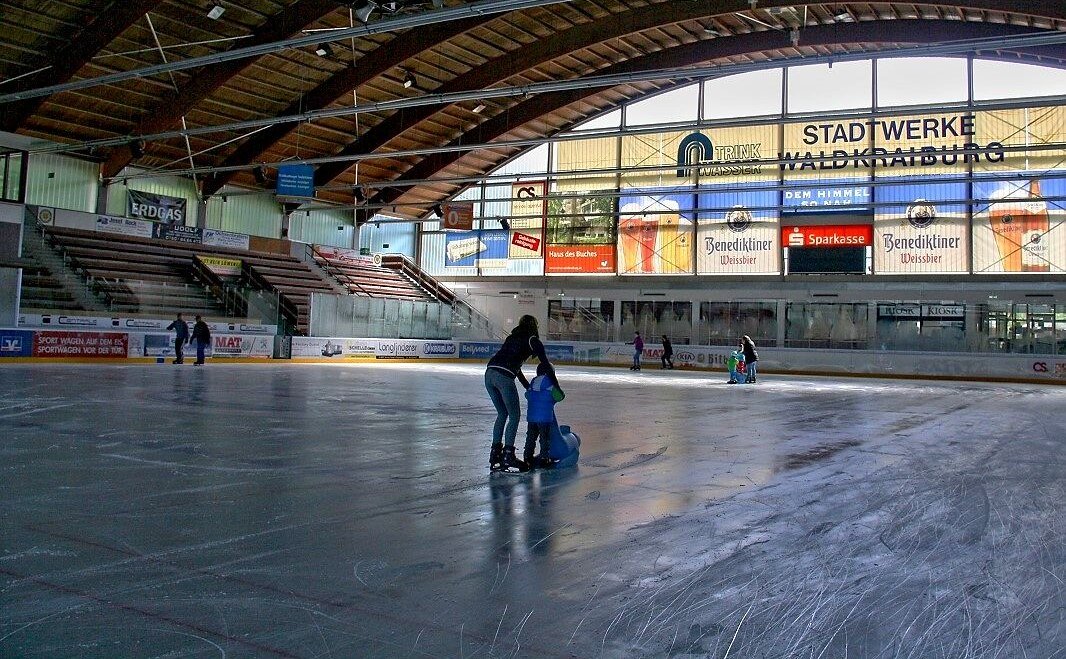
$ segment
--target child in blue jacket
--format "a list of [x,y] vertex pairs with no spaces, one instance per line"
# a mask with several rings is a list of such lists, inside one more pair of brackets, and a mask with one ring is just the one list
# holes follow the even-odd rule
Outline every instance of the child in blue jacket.
[[[537,375],[530,383],[525,393],[528,402],[527,411],[528,428],[524,451],[524,461],[527,465],[551,468],[555,461],[549,457],[553,425],[556,425],[554,407],[557,401],[562,399],[562,390],[554,385],[552,380],[548,375],[550,367],[542,361],[537,368]],[[541,453],[534,459],[534,451],[539,437]]]

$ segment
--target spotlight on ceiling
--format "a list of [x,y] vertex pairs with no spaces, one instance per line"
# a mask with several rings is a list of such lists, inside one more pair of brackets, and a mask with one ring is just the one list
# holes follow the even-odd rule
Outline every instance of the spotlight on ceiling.
[[261,164],[253,169],[253,175],[256,182],[260,185],[265,185],[267,182],[267,178],[265,173],[265,169]]
[[443,209],[441,204],[436,204],[431,207],[431,210],[435,213],[438,218],[443,218]]
[[417,81],[414,75],[409,71],[404,71],[403,84],[402,82],[404,88],[411,88],[415,86]]
[[353,186],[353,192],[354,200],[356,204],[360,204],[364,203],[367,199],[367,194],[363,187],[359,185]]
[[141,139],[131,141],[128,145],[131,155],[135,158],[139,159],[145,155],[145,141]]
[[704,27],[704,33],[709,36],[714,37],[718,37],[723,36],[721,32],[713,27]]
[[838,22],[850,22],[854,20],[850,12],[846,10],[843,10],[833,16],[834,20]]
[[379,6],[373,2],[365,2],[363,3],[355,3],[358,5],[354,10],[354,14],[355,18],[364,24],[368,22],[372,14]]
[[333,55],[332,46],[327,42],[318,45],[315,50],[315,54],[324,57],[329,57]]
[[219,4],[215,4],[207,13],[208,18],[215,20],[219,19],[223,14],[225,12],[225,8]]
[[510,224],[508,220],[503,218],[499,219],[499,220],[502,230],[510,230]]
[[486,109],[486,105],[480,103],[474,107],[472,111],[476,114],[480,114],[481,113]]

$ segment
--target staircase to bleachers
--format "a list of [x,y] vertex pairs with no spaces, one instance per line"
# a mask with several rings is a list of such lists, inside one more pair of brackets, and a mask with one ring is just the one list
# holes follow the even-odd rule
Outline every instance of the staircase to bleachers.
[[310,292],[334,292],[334,288],[297,258],[286,255],[111,234],[61,227],[52,227],[44,230],[45,235],[74,271],[83,276],[97,296],[114,312],[169,314],[179,311],[209,315],[226,315],[226,303],[196,271],[194,261],[199,254],[241,260],[242,284],[277,294],[282,318],[280,323],[299,333],[306,333]]
[[344,288],[351,295],[389,299],[442,302],[452,308],[452,329],[454,337],[475,338],[501,338],[500,334],[486,317],[458,298],[452,290],[423,271],[403,255],[395,254],[383,254],[379,258],[360,255],[353,250],[308,245],[304,259],[314,263]]

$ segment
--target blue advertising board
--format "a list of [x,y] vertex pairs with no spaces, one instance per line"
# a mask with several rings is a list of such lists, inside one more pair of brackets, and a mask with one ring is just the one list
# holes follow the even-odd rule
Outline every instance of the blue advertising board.
[[276,188],[276,195],[281,196],[314,197],[314,169],[313,165],[299,164],[297,165],[282,165],[278,167],[278,172]]
[[28,357],[32,355],[33,337],[33,332],[20,330],[0,330],[0,358],[11,357]]
[[463,232],[451,232],[446,235],[445,258],[445,267],[472,267],[477,265],[483,268],[501,268],[506,266],[508,256],[509,232],[502,230],[476,230]]
[[461,342],[459,350],[459,357],[466,359],[490,359],[500,348],[503,343],[477,342]]

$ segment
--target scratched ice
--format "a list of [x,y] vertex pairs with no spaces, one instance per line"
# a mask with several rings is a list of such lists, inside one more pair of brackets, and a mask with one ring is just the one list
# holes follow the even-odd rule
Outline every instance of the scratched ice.
[[727,386],[723,374],[561,368],[568,396],[557,412],[584,440],[579,468],[521,476],[489,475],[485,464],[493,415],[476,365],[210,365],[200,369],[165,366],[5,366],[0,369],[0,492],[0,657],[261,657],[731,657],[994,658],[1066,656],[1066,468],[1066,389],[1042,386],[762,377],[757,386]]

